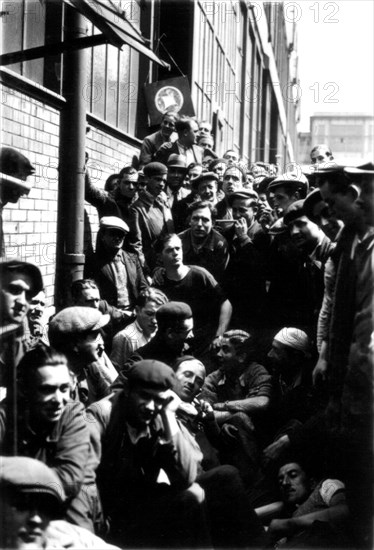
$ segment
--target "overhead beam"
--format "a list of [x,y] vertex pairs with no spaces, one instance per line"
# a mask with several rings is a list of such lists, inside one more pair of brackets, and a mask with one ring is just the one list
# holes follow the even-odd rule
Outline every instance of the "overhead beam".
[[108,42],[108,38],[103,34],[98,34],[87,37],[74,39],[67,41],[49,44],[42,46],[0,55],[0,65],[3,66],[20,62],[33,60],[34,59],[42,58],[48,55],[55,55],[67,52],[96,46],[104,44]]

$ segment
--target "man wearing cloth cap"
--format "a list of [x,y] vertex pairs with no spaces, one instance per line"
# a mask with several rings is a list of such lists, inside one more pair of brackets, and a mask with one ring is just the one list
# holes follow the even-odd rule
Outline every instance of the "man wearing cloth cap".
[[261,325],[261,310],[265,305],[266,294],[265,277],[265,263],[267,251],[270,243],[270,238],[263,230],[256,217],[258,207],[257,192],[246,189],[231,192],[227,199],[235,222],[233,227],[229,229],[226,235],[230,244],[230,260],[226,270],[224,287],[233,306],[233,315],[232,326],[248,330]]
[[130,243],[138,255],[141,265],[145,270],[147,275],[151,273],[155,266],[156,260],[156,256],[153,247],[155,241],[163,235],[174,231],[174,226],[171,211],[167,202],[162,196],[166,185],[168,170],[166,166],[158,162],[152,162],[144,167],[144,172],[146,188],[140,192],[138,200],[132,205],[130,223]]
[[59,480],[52,469],[47,467],[40,461],[25,457],[0,457],[0,497],[2,516],[0,534],[0,548],[23,549],[41,549],[64,548],[78,549],[89,548],[115,550],[115,547],[108,545],[101,539],[84,528],[79,527],[58,518],[62,516],[64,494]]
[[117,372],[105,352],[101,329],[107,325],[110,319],[108,314],[102,315],[98,309],[75,306],[64,309],[54,316],[49,325],[49,337],[51,345],[57,350],[68,356],[70,368],[74,376],[73,384],[74,386],[73,393],[76,399],[87,405],[109,394],[109,388],[111,384],[117,377]]
[[5,250],[2,220],[2,212],[7,203],[17,203],[21,196],[28,195],[31,189],[31,184],[26,182],[28,176],[34,174],[35,168],[25,156],[16,150],[8,147],[4,147],[0,149],[0,172],[1,176],[0,185],[0,257],[5,255]]
[[202,537],[204,530],[199,501],[190,488],[195,481],[202,456],[197,444],[182,424],[177,421],[176,413],[180,400],[172,390],[175,382],[175,376],[171,368],[159,361],[149,359],[134,363],[127,374],[128,387],[92,405],[87,412],[89,424],[100,464],[98,471],[98,481],[105,513],[110,522],[110,539],[121,546],[138,547],[178,547],[182,545],[188,547],[205,546]]
[[193,189],[196,190],[201,200],[208,201],[215,207],[218,199],[217,195],[218,191],[218,177],[215,173],[211,172],[202,172],[202,174],[196,178],[192,180],[191,184]]
[[148,287],[137,254],[123,250],[123,244],[130,227],[122,220],[114,216],[106,216],[100,219],[95,255],[88,259],[85,271],[85,276],[94,278],[100,291],[101,298],[128,315],[130,323],[132,318],[136,299],[141,291]]

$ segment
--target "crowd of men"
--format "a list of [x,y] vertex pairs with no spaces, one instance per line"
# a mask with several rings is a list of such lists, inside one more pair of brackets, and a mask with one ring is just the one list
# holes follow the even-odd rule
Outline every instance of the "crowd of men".
[[[327,145],[317,145],[311,152],[311,166],[282,172],[278,166],[258,162],[245,167],[235,150],[228,150],[221,159],[215,152],[211,124],[168,112],[163,115],[160,130],[143,139],[138,166],[127,166],[109,177],[103,189],[93,184],[86,169],[86,200],[98,209],[99,223],[95,250],[87,247],[84,277],[72,282],[70,305],[46,319],[43,279],[36,265],[7,257],[4,248],[0,262],[1,291],[0,424],[1,548],[371,548],[373,503],[372,399],[373,333],[374,164],[354,167],[336,163]],[[0,152],[1,172],[8,175],[1,185],[1,208],[31,190],[26,179],[34,170],[24,155],[5,147]]]

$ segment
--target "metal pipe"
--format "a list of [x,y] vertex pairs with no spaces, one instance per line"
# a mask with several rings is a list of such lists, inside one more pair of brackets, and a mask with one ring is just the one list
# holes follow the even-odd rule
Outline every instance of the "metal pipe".
[[[69,305],[71,282],[83,276],[84,257],[83,250],[84,226],[84,183],[85,161],[86,107],[83,91],[86,80],[86,50],[76,50],[64,54],[63,65],[63,92],[66,102],[61,112],[60,119],[59,178],[56,263],[55,304],[57,311]],[[86,34],[85,19],[77,10],[68,7],[65,12],[65,41],[80,38]]]

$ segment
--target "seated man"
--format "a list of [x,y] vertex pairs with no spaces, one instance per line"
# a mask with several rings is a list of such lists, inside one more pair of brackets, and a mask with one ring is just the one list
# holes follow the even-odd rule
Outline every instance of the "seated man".
[[159,308],[168,301],[167,297],[159,290],[150,287],[149,289],[142,291],[137,299],[135,308],[136,316],[135,321],[116,334],[113,340],[111,356],[111,360],[118,371],[123,370],[125,364],[135,351],[149,342],[155,334],[157,328],[156,313]]
[[346,548],[351,547],[345,534],[346,524],[349,514],[346,502],[344,483],[337,479],[323,479],[317,483],[307,472],[305,468],[299,461],[288,459],[280,468],[278,474],[278,482],[286,518],[282,519],[273,519],[270,524],[268,532],[269,538],[273,543],[277,542],[284,548]]
[[73,396],[87,406],[89,404],[102,398],[110,392],[110,385],[116,379],[118,374],[105,352],[101,330],[109,323],[109,315],[102,315],[97,309],[75,306],[61,310],[50,322],[49,331],[50,343],[54,348],[67,356],[73,377]]
[[190,222],[190,228],[184,231],[178,235],[182,241],[184,261],[189,265],[196,265],[204,268],[211,273],[218,282],[221,282],[229,259],[228,245],[225,238],[213,228],[213,208],[210,202],[206,201],[196,201],[189,206]]
[[126,312],[131,317],[134,306],[134,302],[140,291],[148,287],[143,272],[136,254],[123,250],[124,239],[129,231],[127,224],[119,218],[112,216],[100,218],[95,255],[88,259],[85,270],[85,275],[94,278],[100,291],[101,297],[111,305]]
[[172,390],[175,379],[172,369],[163,363],[153,360],[143,360],[134,364],[127,373],[128,387],[91,406],[88,411],[89,425],[94,439],[98,462],[98,481],[105,514],[110,523],[110,538],[122,547],[203,547],[207,542],[207,531],[200,502],[201,488],[195,484],[202,453],[194,440],[175,415],[180,400]]
[[221,447],[221,457],[223,461],[237,466],[248,487],[252,480],[256,467],[258,457],[256,435],[256,427],[270,406],[270,399],[272,391],[272,383],[270,375],[265,368],[253,360],[254,350],[251,336],[246,332],[239,330],[230,330],[222,335],[218,357],[219,368],[210,374],[206,379],[200,396],[212,405],[217,423],[223,427],[223,434],[230,443]]
[[176,361],[174,368],[176,379],[174,390],[181,400],[179,407],[176,412],[177,416],[195,438],[203,454],[202,466],[204,471],[200,471],[197,481],[205,491],[213,545],[214,547],[229,548],[259,548],[263,531],[258,519],[252,509],[247,496],[238,470],[232,466],[227,465],[221,466],[217,458],[217,453],[210,443],[211,439],[216,439],[220,428],[215,423],[213,410],[208,403],[198,399],[206,374],[204,365],[198,360],[191,356],[185,356]]
[[45,466],[42,462],[26,457],[0,457],[0,506],[2,513],[0,536],[0,548],[30,550],[39,549],[66,548],[77,550],[84,548],[116,550],[113,546],[107,545],[104,541],[87,530],[60,519],[55,519],[63,516],[63,501],[64,493],[57,477],[52,469]]
[[[17,400],[18,455],[29,456],[42,461],[56,473],[65,495],[66,519],[74,523],[92,530],[101,526],[100,509],[95,480],[94,457],[91,450],[90,439],[87,423],[82,413],[84,409],[80,403],[72,402],[70,396],[71,378],[66,357],[41,344],[25,354],[17,369],[19,394]],[[13,429],[9,402],[2,402],[0,409],[0,454],[5,455],[13,455]]]
[[169,299],[187,303],[191,306],[194,322],[194,351],[200,359],[207,354],[210,346],[224,333],[228,326],[231,318],[232,308],[219,285],[212,275],[202,267],[184,265],[181,239],[176,234],[167,236],[160,244],[160,250],[165,271],[164,279],[154,284],[167,295]]

